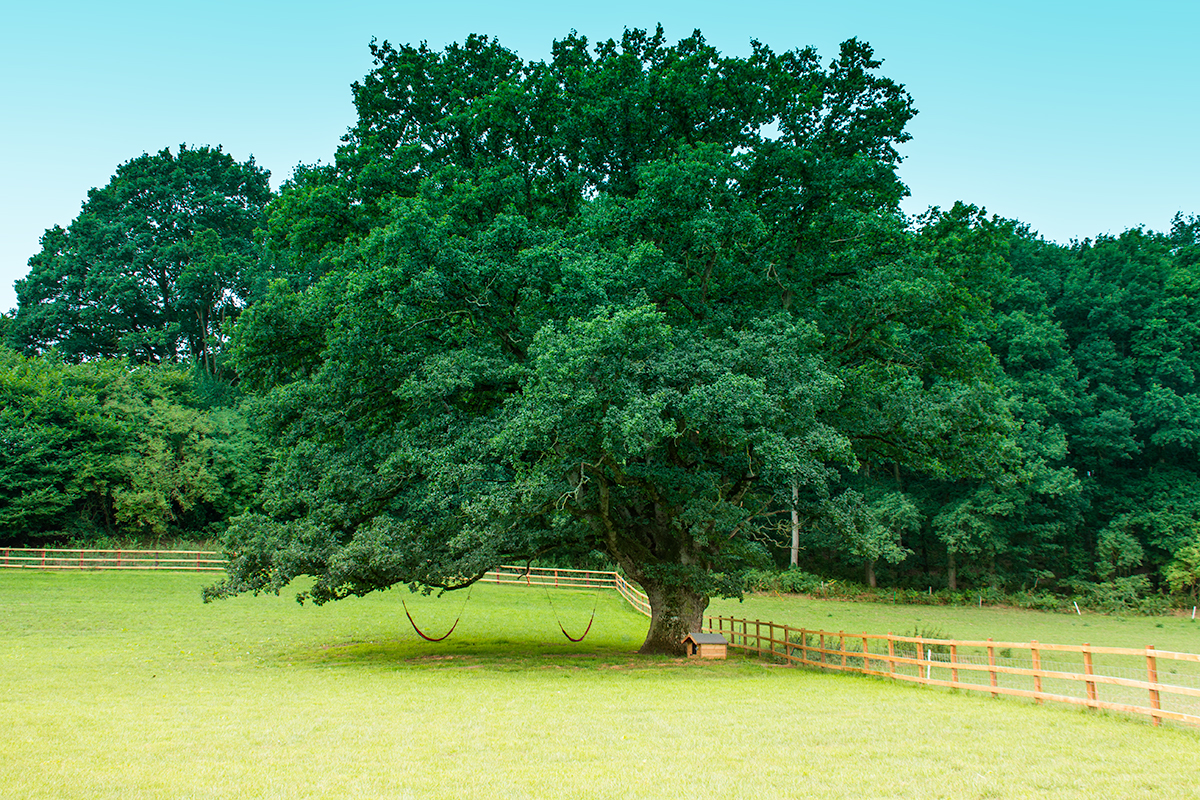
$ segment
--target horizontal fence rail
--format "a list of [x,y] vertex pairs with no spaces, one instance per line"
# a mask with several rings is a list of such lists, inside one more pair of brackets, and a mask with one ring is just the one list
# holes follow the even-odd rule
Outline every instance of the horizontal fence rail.
[[618,573],[614,573],[614,586],[624,599],[637,611],[648,617],[652,616],[651,607],[648,596]]
[[603,588],[610,589],[614,587],[614,573],[606,571],[510,566],[499,566],[485,574],[481,582],[503,584],[519,584],[529,586],[545,586],[571,588]]
[[0,548],[0,568],[21,568],[51,570],[165,570],[188,571],[224,571],[227,562],[219,553],[208,551],[184,550],[101,550],[70,548]]
[[614,589],[636,610],[646,616],[651,616],[649,600],[647,595],[617,572],[613,571],[584,570],[514,566],[509,565],[498,567],[486,573],[480,581],[488,583],[574,588],[593,588]]
[[941,639],[888,634],[857,634],[800,628],[764,621],[708,616],[704,630],[724,635],[733,647],[800,665],[879,676],[927,685],[1030,698],[1039,704],[1048,701],[1149,716],[1156,726],[1163,718],[1200,726],[1200,655],[1157,650],[1151,646],[1144,649],[1072,645]]

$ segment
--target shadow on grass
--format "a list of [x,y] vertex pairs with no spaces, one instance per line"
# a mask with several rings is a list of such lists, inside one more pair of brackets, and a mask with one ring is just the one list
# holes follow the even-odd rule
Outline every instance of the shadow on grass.
[[666,670],[722,669],[731,666],[762,666],[753,660],[737,655],[724,662],[677,657],[640,655],[629,644],[565,645],[507,639],[430,644],[414,637],[383,641],[349,642],[317,646],[297,647],[278,653],[279,660],[293,665],[305,665],[320,668],[361,668],[407,670],[462,670],[511,671],[547,670],[660,672]]

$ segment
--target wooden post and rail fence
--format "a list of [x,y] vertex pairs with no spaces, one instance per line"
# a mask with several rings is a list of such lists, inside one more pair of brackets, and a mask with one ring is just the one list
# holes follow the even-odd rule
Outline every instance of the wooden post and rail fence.
[[648,596],[618,572],[515,566],[500,566],[485,574],[483,582],[489,583],[576,588],[592,588],[615,589],[635,610],[648,617],[651,613]]
[[200,550],[163,550],[117,549],[100,550],[81,548],[0,548],[0,568],[23,568],[49,570],[147,570],[202,571],[216,572],[225,570],[226,561],[219,553]]
[[[0,548],[0,568],[20,568],[50,570],[136,570],[223,571],[228,563],[219,552],[194,550],[150,550],[128,549],[98,550],[83,548]],[[614,589],[636,610],[646,616],[651,616],[648,597],[638,588],[615,571],[509,566],[499,566],[485,574],[482,582],[487,583],[566,588]]]
[[[1156,726],[1164,719],[1200,726],[1200,655],[1159,650],[1058,644],[939,639],[906,635],[835,632],[784,625],[768,621],[707,616],[704,631],[724,635],[732,647],[794,665],[865,674],[932,686],[1030,698],[1039,703],[1049,701],[1148,716]],[[160,570],[223,571],[227,562],[217,552],[197,550],[93,550],[77,548],[0,548],[0,568],[99,570]],[[563,588],[614,589],[639,613],[650,616],[650,604],[644,592],[615,571],[499,566],[484,575],[485,583]]]
[[1200,655],[1157,650],[1150,645],[1144,649],[1075,645],[943,639],[903,635],[836,632],[781,625],[773,622],[725,617],[707,617],[704,631],[724,635],[731,646],[790,664],[883,677],[925,685],[1030,698],[1039,704],[1048,701],[1149,716],[1155,726],[1165,719],[1200,725]]

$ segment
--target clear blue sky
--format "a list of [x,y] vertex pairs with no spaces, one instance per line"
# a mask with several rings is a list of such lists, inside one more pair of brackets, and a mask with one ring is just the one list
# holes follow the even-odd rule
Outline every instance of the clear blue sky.
[[850,36],[867,40],[884,60],[883,74],[906,85],[918,108],[901,173],[913,193],[905,207],[911,213],[964,200],[1028,223],[1048,239],[1065,242],[1142,225],[1164,231],[1175,212],[1200,213],[1200,87],[1195,61],[1200,33],[1199,0],[946,2],[941,0],[829,2],[669,2],[612,0],[575,7],[561,2],[428,2],[348,0],[337,3],[212,0],[203,4],[115,0],[9,4],[0,33],[0,310],[16,306],[13,281],[23,276],[45,228],[71,223],[91,187],[105,185],[120,162],[179,143],[220,145],[240,160],[253,155],[279,185],[296,164],[329,160],[354,115],[348,86],[371,69],[367,45],[373,36],[396,43],[426,41],[437,49],[474,31],[491,35],[529,60],[547,58],[552,40],[574,29],[594,40],[619,36],[624,27],[663,27],[673,41],[699,27],[711,43],[727,54],[746,54],[754,37],[778,51],[812,45],[827,59]]

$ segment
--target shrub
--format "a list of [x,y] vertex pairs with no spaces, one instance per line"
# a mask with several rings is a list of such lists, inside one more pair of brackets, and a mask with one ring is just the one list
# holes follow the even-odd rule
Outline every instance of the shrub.
[[829,596],[831,590],[837,591],[838,582],[824,579],[819,576],[799,570],[793,569],[786,570],[752,569],[743,574],[744,591],[774,592],[821,595]]
[[1153,592],[1148,577],[1144,575],[1114,577],[1107,581],[1096,583],[1080,581],[1074,585],[1080,604],[1103,613],[1113,613],[1160,614],[1167,610],[1169,603],[1168,598]]

